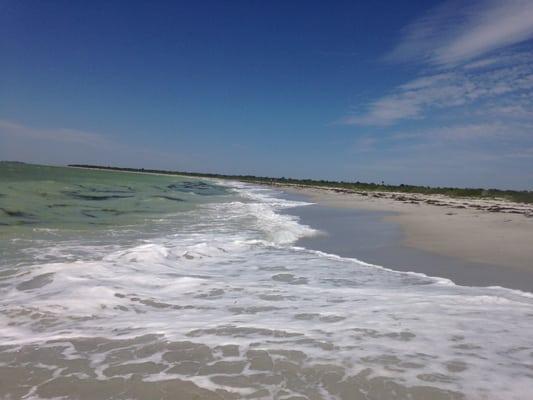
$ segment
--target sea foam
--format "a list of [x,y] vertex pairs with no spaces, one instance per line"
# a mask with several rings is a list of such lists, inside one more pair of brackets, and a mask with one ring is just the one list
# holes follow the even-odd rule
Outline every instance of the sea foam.
[[[234,182],[230,187],[238,197],[179,214],[168,233],[139,238],[133,243],[110,247],[108,243],[90,244],[92,257],[30,263],[17,266],[19,272],[2,278],[0,309],[0,338],[5,345],[0,351],[0,368],[32,368],[44,377],[33,382],[28,392],[36,399],[55,394],[60,398],[62,378],[81,384],[97,384],[117,378],[129,383],[137,375],[148,392],[153,382],[192,382],[197,388],[244,397],[288,399],[292,396],[331,399],[353,398],[358,393],[375,398],[415,398],[425,393],[429,398],[526,399],[532,390],[533,299],[527,294],[502,288],[479,288],[456,286],[451,281],[415,273],[399,272],[360,261],[294,246],[298,238],[319,233],[286,212],[292,207],[309,204],[279,198],[277,191]],[[83,254],[84,243],[68,241],[51,250],[56,254]],[[73,359],[81,366],[73,368]]]

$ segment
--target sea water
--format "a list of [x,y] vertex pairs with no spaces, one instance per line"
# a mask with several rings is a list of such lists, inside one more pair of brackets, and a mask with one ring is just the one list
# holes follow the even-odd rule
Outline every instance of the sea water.
[[444,279],[403,272],[293,246],[299,238],[318,233],[290,214],[290,208],[307,204],[284,199],[275,190],[241,183],[180,177],[0,163],[0,399],[249,399],[530,399],[533,392],[533,295],[503,288],[462,287]]

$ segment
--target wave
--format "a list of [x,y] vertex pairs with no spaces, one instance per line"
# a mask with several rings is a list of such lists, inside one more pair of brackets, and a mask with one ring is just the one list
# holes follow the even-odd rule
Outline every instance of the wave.
[[[400,397],[416,396],[413,388],[432,387],[430,396],[525,399],[530,391],[531,313],[533,301],[530,294],[499,288],[476,288],[459,286],[450,281],[413,272],[403,272],[294,245],[299,238],[320,233],[286,212],[292,207],[311,204],[282,199],[276,191],[247,184],[228,184],[239,197],[204,205],[170,220],[179,225],[166,232],[117,245],[90,243],[91,258],[78,256],[87,244],[82,241],[58,243],[54,253],[71,254],[69,259],[53,262],[39,261],[14,268],[14,272],[1,278],[0,337],[9,349],[0,350],[0,363],[11,354],[26,354],[27,359],[36,361],[46,348],[48,368],[59,370],[71,360],[87,360],[83,371],[64,372],[69,379],[133,379],[137,367],[142,369],[142,383],[180,379],[210,390],[224,390],[243,397],[263,390],[263,399],[307,395],[319,398],[339,398],[343,386],[381,396],[371,391],[391,384]],[[34,389],[37,394],[45,382],[36,382]],[[286,395],[279,394],[279,387],[286,389]]]

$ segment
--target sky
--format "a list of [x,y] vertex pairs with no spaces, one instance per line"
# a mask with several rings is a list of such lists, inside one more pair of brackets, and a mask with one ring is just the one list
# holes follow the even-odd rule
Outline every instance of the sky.
[[369,2],[357,1],[119,1],[0,1],[0,159],[49,164],[83,163],[218,173],[464,187],[491,187],[533,190],[533,0],[412,1]]

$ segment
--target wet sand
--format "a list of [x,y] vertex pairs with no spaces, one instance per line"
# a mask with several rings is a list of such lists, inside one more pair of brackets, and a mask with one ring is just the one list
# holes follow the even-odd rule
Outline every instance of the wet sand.
[[[301,239],[297,245],[388,267],[395,270],[419,272],[432,276],[447,278],[457,284],[469,286],[499,286],[533,292],[533,219],[520,215],[490,214],[464,209],[452,209],[430,205],[396,204],[390,200],[373,203],[366,199],[339,193],[331,193],[315,190],[289,188],[288,194],[317,204],[293,209],[289,213],[300,216],[301,222],[325,232],[319,236]],[[476,256],[476,252],[498,253],[498,257]],[[443,236],[448,243],[431,246],[431,240],[441,241]],[[522,234],[517,243],[509,243]],[[512,225],[512,219],[519,220],[517,225]],[[421,216],[414,214],[423,208]],[[388,206],[390,211],[382,211]],[[448,218],[448,222],[441,221]],[[498,220],[509,221],[504,223]]]

